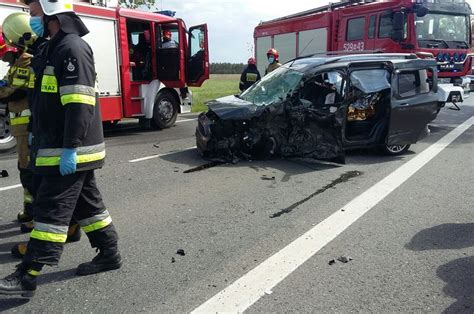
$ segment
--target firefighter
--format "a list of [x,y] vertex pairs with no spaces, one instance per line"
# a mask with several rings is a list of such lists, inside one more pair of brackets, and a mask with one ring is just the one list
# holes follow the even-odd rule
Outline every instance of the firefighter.
[[266,67],[265,75],[266,75],[281,66],[281,65],[279,62],[279,54],[277,50],[273,48],[270,48],[267,53],[267,57],[269,64],[267,68]]
[[[29,18],[27,13],[13,13],[4,20],[3,27],[3,33],[9,45],[14,46],[21,54],[16,62],[20,70],[10,71],[12,74],[11,81],[16,81],[22,83],[27,75],[18,77],[17,72],[28,72],[28,85],[25,81],[25,86],[18,87],[24,92],[27,88],[29,92],[34,86],[34,71],[30,65],[32,54],[45,39],[36,37],[29,24]],[[36,187],[40,179],[37,175],[34,175],[29,166],[28,169],[20,169],[20,176],[23,184],[28,183],[28,191],[32,201],[34,199]],[[81,236],[80,229],[77,223],[72,222],[68,232],[67,242],[75,242],[79,241]],[[28,131],[26,127],[26,119],[22,118],[16,118],[13,114],[12,121],[20,120],[24,119],[25,124],[20,125],[25,136],[24,142],[17,141],[20,143],[25,143],[24,147],[19,146],[23,152],[27,152],[25,159],[29,158],[28,135]],[[27,247],[27,242],[14,245],[11,250],[13,256],[20,258],[26,253]],[[28,224],[22,224],[22,231],[29,232],[34,228]],[[23,102],[22,106],[30,109],[26,95],[22,95],[25,96],[20,100]],[[28,203],[28,208],[32,207],[32,203]],[[24,111],[29,113],[29,109]]]
[[173,40],[172,39],[172,34],[170,30],[165,30],[164,29],[162,38],[163,38],[161,47],[164,48],[178,48],[178,47],[177,43]]
[[40,36],[49,36],[50,40],[39,50],[32,61],[36,76],[32,108],[33,112],[33,139],[32,154],[34,162],[34,171],[42,175],[34,204],[35,225],[30,237],[26,254],[15,272],[0,281],[0,294],[17,295],[31,297],[35,294],[37,277],[44,265],[57,265],[67,237],[68,225],[72,218],[73,214],[89,238],[91,245],[99,251],[98,255],[90,262],[79,265],[76,271],[76,275],[86,275],[121,268],[121,259],[118,249],[118,237],[110,216],[103,202],[95,180],[94,170],[103,166],[105,157],[105,149],[98,97],[95,87],[96,75],[92,50],[81,37],[88,33],[87,28],[73,10],[72,0],[39,0],[42,16],[38,16],[30,9],[32,29]]
[[239,85],[239,90],[244,91],[261,79],[261,76],[256,66],[256,62],[255,58],[252,57],[248,59],[248,64],[243,71],[241,75],[241,77]]
[[[33,229],[32,215],[32,173],[28,166],[29,162],[28,133],[27,129],[31,113],[28,104],[27,92],[28,88],[33,86],[34,80],[34,75],[30,70],[30,65],[31,55],[26,52],[29,46],[33,44],[36,38],[27,24],[29,20],[27,13],[13,13],[4,20],[2,28],[2,36],[0,45],[7,49],[3,58],[10,66],[4,82],[4,87],[0,88],[0,97],[7,105],[10,116],[11,131],[17,142],[18,167],[20,175],[20,180],[23,187],[23,210],[17,215],[17,219],[22,222],[21,229],[24,232],[29,232]],[[17,39],[21,38],[21,42]]]

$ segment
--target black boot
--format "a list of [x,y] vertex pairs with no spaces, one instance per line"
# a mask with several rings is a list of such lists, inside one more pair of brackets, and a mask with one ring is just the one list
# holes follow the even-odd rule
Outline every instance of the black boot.
[[14,273],[0,280],[0,295],[19,295],[30,298],[33,297],[37,286],[36,276],[33,276],[27,273],[26,269],[20,265]]
[[121,257],[117,247],[113,248],[99,249],[99,254],[90,262],[80,264],[76,270],[76,275],[83,276],[111,270],[119,269],[122,265]]

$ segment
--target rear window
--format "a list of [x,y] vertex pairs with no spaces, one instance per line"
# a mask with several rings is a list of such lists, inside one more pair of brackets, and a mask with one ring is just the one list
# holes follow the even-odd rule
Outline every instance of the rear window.
[[346,41],[362,40],[364,38],[365,24],[365,17],[360,17],[362,18],[357,18],[348,20],[347,27]]
[[398,88],[400,97],[405,98],[414,96],[418,94],[424,94],[428,93],[431,89],[428,78],[426,70],[419,70],[415,71],[409,71],[401,72],[398,76]]

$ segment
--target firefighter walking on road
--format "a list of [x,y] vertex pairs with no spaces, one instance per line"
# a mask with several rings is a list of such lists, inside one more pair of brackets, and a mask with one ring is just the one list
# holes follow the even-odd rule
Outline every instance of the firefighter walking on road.
[[269,64],[267,68],[266,67],[265,75],[269,74],[270,73],[281,66],[281,65],[279,62],[279,53],[276,49],[272,48],[270,49],[269,49],[267,53],[267,57]]
[[121,268],[121,259],[118,249],[118,236],[109,214],[105,207],[94,176],[94,170],[103,166],[105,157],[105,149],[98,97],[95,87],[96,75],[92,50],[81,37],[87,34],[88,30],[80,19],[73,11],[73,3],[69,0],[39,0],[44,16],[37,16],[30,10],[32,17],[30,23],[33,29],[38,35],[51,38],[40,50],[32,61],[36,76],[33,100],[33,157],[34,171],[42,175],[34,206],[34,215],[35,223],[25,256],[15,272],[0,281],[0,294],[33,296],[36,289],[36,279],[44,265],[54,265],[58,264],[67,236],[68,226],[73,216],[79,223],[89,238],[91,246],[98,249],[99,253],[92,261],[79,265],[76,271],[76,275],[85,275]]
[[245,68],[241,75],[241,77],[239,85],[239,90],[244,91],[261,79],[261,76],[257,68],[255,58],[252,57],[248,59],[248,64]]
[[18,167],[20,175],[20,180],[23,187],[23,210],[18,214],[17,218],[22,223],[21,230],[25,232],[30,232],[33,228],[33,223],[32,204],[33,198],[32,193],[32,173],[28,166],[29,162],[28,127],[29,121],[31,114],[29,109],[27,93],[29,88],[32,88],[34,84],[34,74],[31,70],[30,64],[32,56],[27,52],[28,48],[34,43],[36,38],[29,28],[28,22],[29,20],[27,13],[19,12],[10,15],[4,20],[0,37],[0,52],[2,59],[10,65],[7,75],[0,89],[0,100],[6,103],[10,117],[11,131],[17,142]]

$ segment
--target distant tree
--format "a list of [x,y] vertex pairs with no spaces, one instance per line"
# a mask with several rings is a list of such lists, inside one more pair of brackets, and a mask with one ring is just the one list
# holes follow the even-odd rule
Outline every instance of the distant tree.
[[145,6],[150,9],[151,7],[155,6],[156,1],[154,0],[119,0],[119,2],[120,6],[129,8],[134,9],[136,9],[141,6]]
[[239,74],[242,72],[245,65],[242,63],[211,63],[210,66],[210,73],[213,74]]

